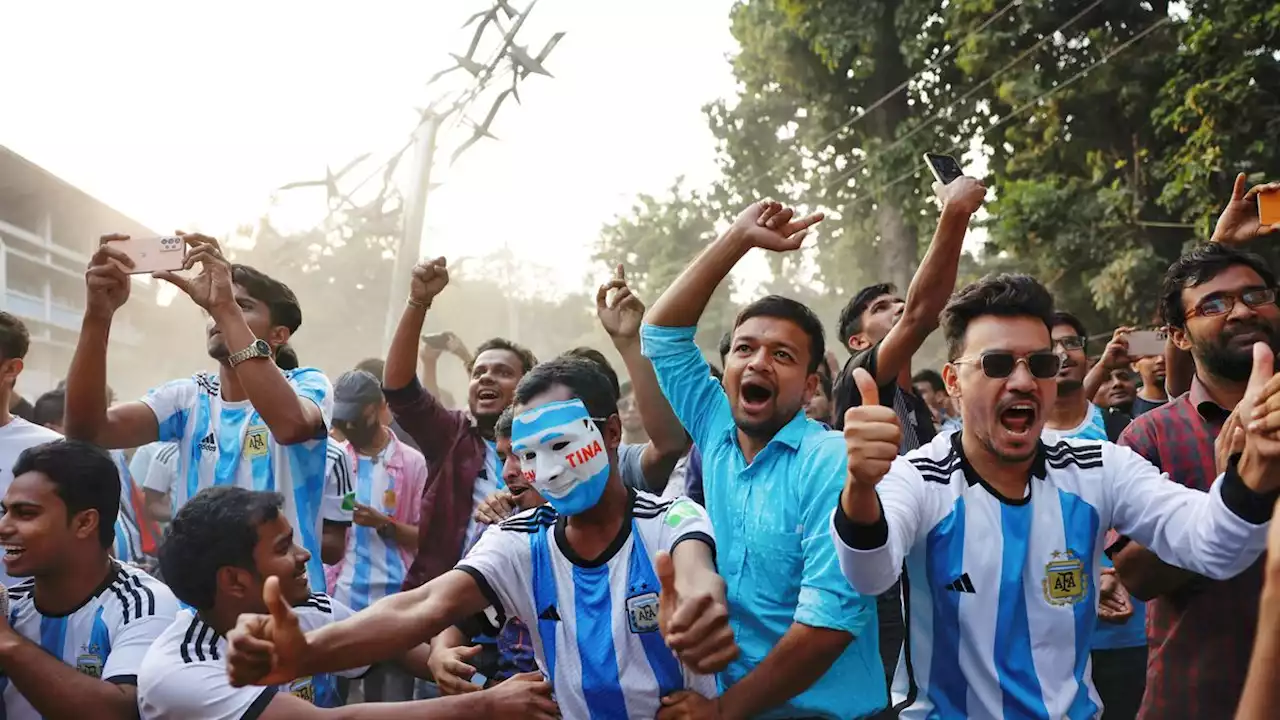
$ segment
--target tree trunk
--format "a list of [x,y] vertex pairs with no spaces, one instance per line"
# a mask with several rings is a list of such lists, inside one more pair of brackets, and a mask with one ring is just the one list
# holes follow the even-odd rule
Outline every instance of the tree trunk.
[[[918,264],[918,242],[911,228],[907,225],[900,204],[891,194],[882,193],[873,200],[877,203],[876,218],[878,236],[877,253],[880,259],[879,282],[893,282],[899,291],[905,293]],[[890,93],[911,75],[901,50],[901,41],[895,21],[896,3],[883,1],[881,14],[877,21],[878,33],[874,49],[875,73],[869,82],[877,98]],[[869,115],[870,127],[875,136],[887,145],[898,136],[898,129],[910,115],[907,92],[899,92]]]
[[892,201],[878,203],[876,214],[877,229],[879,234],[878,253],[881,263],[879,270],[880,281],[893,283],[901,293],[905,293],[918,265],[918,241],[911,229],[907,226],[900,208]]

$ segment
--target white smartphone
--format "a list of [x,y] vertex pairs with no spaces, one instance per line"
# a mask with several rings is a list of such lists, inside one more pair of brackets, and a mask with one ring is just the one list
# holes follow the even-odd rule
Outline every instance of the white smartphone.
[[1128,349],[1129,356],[1133,358],[1162,355],[1164,354],[1166,342],[1166,334],[1162,329],[1152,331],[1135,331],[1127,335]]
[[922,157],[939,183],[946,185],[964,175],[963,170],[956,159],[952,156],[932,153],[925,153]]
[[162,236],[145,238],[130,238],[125,240],[111,241],[111,247],[121,251],[133,260],[134,265],[129,274],[141,274],[159,271],[175,271],[183,269],[187,245],[185,239],[179,236]]

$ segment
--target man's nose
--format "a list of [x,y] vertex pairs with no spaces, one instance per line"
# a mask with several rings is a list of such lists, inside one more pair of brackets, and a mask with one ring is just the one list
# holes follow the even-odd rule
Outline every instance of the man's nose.
[[1026,362],[1017,362],[1011,374],[1005,383],[1009,389],[1018,390],[1029,391],[1035,388],[1036,384],[1036,379],[1032,374]]

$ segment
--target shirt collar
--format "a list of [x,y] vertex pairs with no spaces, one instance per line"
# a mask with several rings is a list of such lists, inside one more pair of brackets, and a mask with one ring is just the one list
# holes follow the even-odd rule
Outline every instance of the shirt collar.
[[1209,422],[1224,422],[1230,414],[1231,410],[1220,405],[1210,397],[1207,388],[1196,374],[1193,378],[1189,395],[1189,400],[1201,418]]
[[[766,446],[778,443],[786,446],[792,450],[798,449],[807,431],[809,421],[802,408],[788,423],[775,433]],[[727,439],[734,444],[738,444],[737,435],[738,428],[736,424],[729,426]]]
[[[953,449],[960,459],[962,469],[969,485],[978,484],[986,485],[985,481],[981,479],[970,463],[964,451],[962,440],[963,431],[952,433],[950,440]],[[1038,478],[1044,480],[1047,476],[1047,447],[1042,440],[1038,440],[1034,458],[1030,471],[1030,477]]]

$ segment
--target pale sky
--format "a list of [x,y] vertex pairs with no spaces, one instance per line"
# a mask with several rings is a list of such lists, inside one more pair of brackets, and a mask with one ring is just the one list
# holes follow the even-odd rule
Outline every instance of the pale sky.
[[[402,144],[434,92],[424,80],[452,62],[447,53],[464,51],[472,33],[460,24],[488,0],[367,0],[362,3],[299,1],[197,3],[43,0],[0,3],[6,72],[0,73],[0,143],[159,232],[180,228],[223,234],[257,219],[269,206],[272,190],[285,183],[323,177],[326,163],[337,169],[360,153],[374,151],[374,162],[356,180]],[[445,172],[427,210],[426,253],[477,256],[508,243],[519,256],[553,267],[556,282],[575,290],[590,269],[589,252],[602,224],[629,207],[636,192],[661,192],[681,173],[696,188],[716,178],[713,141],[700,107],[715,98],[733,96],[733,80],[726,56],[736,49],[727,24],[731,0],[539,0],[520,36],[534,53],[555,30],[568,33],[546,62],[555,79],[533,76],[521,85],[523,105],[505,104],[492,131],[502,140],[484,140]],[[296,190],[277,210],[284,224],[312,224],[325,215],[322,194]]]

